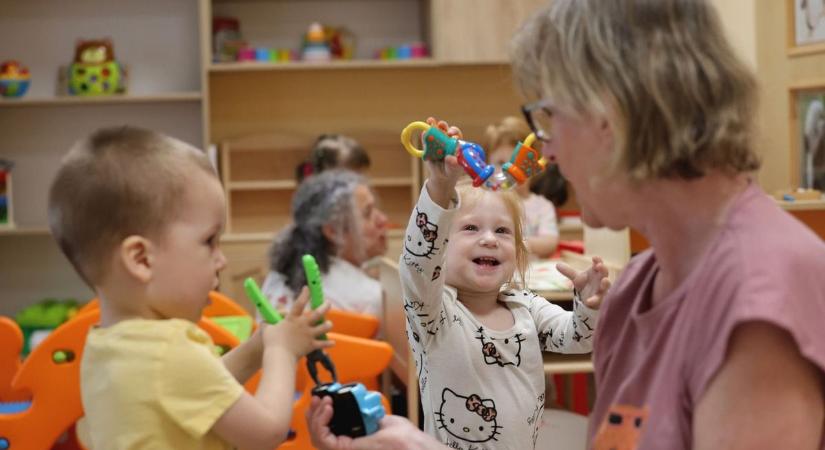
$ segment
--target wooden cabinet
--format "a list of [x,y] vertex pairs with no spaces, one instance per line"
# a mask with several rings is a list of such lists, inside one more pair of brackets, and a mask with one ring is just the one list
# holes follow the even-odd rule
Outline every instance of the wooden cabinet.
[[[28,93],[20,99],[0,99],[0,158],[14,161],[14,188],[15,228],[0,230],[0,314],[12,315],[23,307],[48,297],[87,299],[92,295],[60,252],[48,232],[46,210],[48,189],[63,156],[73,143],[99,127],[129,124],[158,130],[200,147],[204,145],[202,68],[200,57],[199,4],[196,0],[168,2],[163,0],[120,1],[90,0],[79,2],[65,2],[58,0],[33,0],[22,2],[7,2],[0,17],[0,60],[15,59],[30,69],[32,80]],[[67,97],[57,95],[59,67],[68,65],[72,60],[77,39],[107,38],[112,39],[115,58],[129,67],[128,93],[124,95],[93,97]]]
[[436,60],[448,62],[477,63],[481,62],[508,63],[508,51],[511,37],[518,27],[528,16],[547,4],[547,0],[431,0],[430,17],[432,28],[433,55]]
[[[158,130],[203,148],[213,144],[220,149],[222,173],[229,205],[228,232],[223,242],[230,257],[221,288],[238,298],[237,281],[259,264],[265,267],[269,240],[288,220],[295,168],[320,133],[342,133],[356,137],[369,152],[372,162],[368,177],[392,226],[390,246],[397,255],[405,225],[423,180],[420,161],[409,156],[399,145],[399,133],[406,124],[432,115],[460,125],[469,140],[482,142],[484,127],[505,115],[518,113],[518,101],[506,62],[507,34],[541,2],[534,0],[181,0],[177,1],[147,0],[64,2],[57,0],[34,0],[6,4],[0,19],[0,59],[17,59],[30,68],[33,76],[30,92],[20,100],[0,100],[0,157],[14,161],[15,229],[0,231],[0,314],[11,315],[26,305],[46,297],[90,298],[90,294],[48,235],[46,216],[47,191],[61,159],[72,143],[98,127],[127,123]],[[346,26],[356,37],[356,60],[330,63],[211,63],[211,24],[214,14],[239,17],[244,35],[253,45],[296,48],[311,21]],[[120,97],[56,97],[58,67],[70,63],[77,38],[111,37],[117,59],[130,66],[129,93]],[[433,56],[416,60],[377,61],[370,59],[376,49],[418,41],[428,44]]]

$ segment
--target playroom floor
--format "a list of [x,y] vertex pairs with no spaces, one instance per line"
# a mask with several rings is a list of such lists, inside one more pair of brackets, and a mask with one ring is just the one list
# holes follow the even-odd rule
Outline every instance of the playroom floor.
[[558,409],[545,409],[539,434],[536,445],[536,449],[547,450],[584,450],[586,445],[587,421],[587,417],[564,410]]

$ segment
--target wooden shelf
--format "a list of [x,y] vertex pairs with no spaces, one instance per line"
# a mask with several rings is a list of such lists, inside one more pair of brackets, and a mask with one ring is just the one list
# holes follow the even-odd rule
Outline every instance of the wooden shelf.
[[372,176],[369,180],[369,184],[374,187],[406,187],[410,186],[414,184],[414,180],[409,177],[399,177],[377,178],[372,178]]
[[32,227],[12,227],[0,226],[0,236],[46,236],[50,235],[50,231],[48,228]]
[[432,58],[419,58],[415,59],[383,60],[356,59],[352,60],[336,60],[325,62],[305,62],[301,61],[279,62],[258,62],[252,61],[246,62],[212,63],[208,69],[210,73],[226,73],[272,71],[309,70],[337,70],[360,69],[372,69],[425,68],[464,65],[507,65],[504,63],[495,61],[487,62],[477,62],[467,63],[451,61],[439,61]]
[[825,210],[825,200],[799,200],[795,201],[776,201],[784,210],[789,211],[816,210]]
[[593,372],[592,354],[564,354],[545,352],[543,354],[543,363],[545,374],[561,374],[588,373]]
[[191,102],[200,101],[202,97],[201,92],[175,92],[160,94],[138,95],[85,96],[31,97],[32,98],[10,99],[0,100],[0,108],[7,107],[61,106],[68,105],[118,104]]
[[296,181],[286,180],[269,180],[265,181],[237,181],[229,182],[227,186],[228,189],[233,191],[266,190],[286,190],[295,189],[297,185]]
[[[272,232],[262,232],[258,233],[228,233],[221,236],[221,242],[269,242],[275,237],[276,233]],[[387,236],[390,238],[401,238],[404,234],[405,230],[397,228],[387,230]]]
[[260,232],[262,233],[228,233],[221,236],[221,242],[267,242],[271,241],[275,237],[275,233]]

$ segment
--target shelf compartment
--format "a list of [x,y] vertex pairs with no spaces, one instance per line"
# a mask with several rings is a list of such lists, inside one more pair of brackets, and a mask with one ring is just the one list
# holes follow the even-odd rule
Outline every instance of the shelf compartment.
[[230,191],[228,201],[229,219],[227,225],[228,234],[259,233],[276,233],[291,221],[291,200],[295,190],[247,190],[243,191]]
[[239,20],[243,38],[251,47],[284,48],[299,51],[303,38],[310,24],[314,22],[336,27],[345,27],[355,38],[354,57],[363,60],[372,58],[376,51],[384,47],[427,41],[429,34],[429,0],[400,0],[386,1],[364,0],[302,0],[298,1],[253,1],[211,2],[211,16],[233,17]]
[[389,222],[388,227],[391,229],[401,229],[405,228],[409,219],[413,206],[412,195],[410,186],[388,186],[384,187],[376,187],[375,189],[379,208],[386,214]]

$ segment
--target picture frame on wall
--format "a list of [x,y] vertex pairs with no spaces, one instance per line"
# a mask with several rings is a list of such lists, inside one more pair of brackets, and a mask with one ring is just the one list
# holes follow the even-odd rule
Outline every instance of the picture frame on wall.
[[788,30],[788,55],[793,56],[821,52],[825,51],[825,0],[786,0],[787,4]]
[[816,189],[820,191],[825,191],[825,78],[820,81],[792,86],[790,90],[791,108],[791,126],[792,182],[799,187]]

